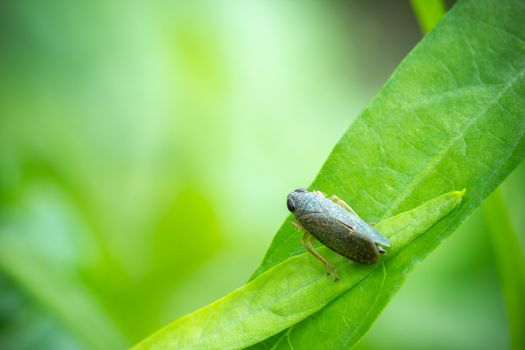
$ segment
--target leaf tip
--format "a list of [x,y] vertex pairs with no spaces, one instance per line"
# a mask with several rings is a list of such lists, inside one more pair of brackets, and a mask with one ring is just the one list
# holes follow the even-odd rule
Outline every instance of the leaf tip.
[[464,188],[464,189],[456,191],[451,192],[452,195],[456,198],[456,202],[454,206],[456,206],[460,204],[466,192],[466,188]]

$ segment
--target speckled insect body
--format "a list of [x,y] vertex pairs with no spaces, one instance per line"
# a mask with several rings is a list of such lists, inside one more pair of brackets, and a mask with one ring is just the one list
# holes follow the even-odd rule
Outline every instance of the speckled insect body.
[[328,274],[333,271],[336,282],[338,279],[335,266],[330,263],[315,250],[313,245],[315,238],[332,250],[354,261],[365,264],[373,264],[378,262],[381,254],[387,252],[382,248],[391,246],[389,241],[357,215],[350,206],[336,196],[326,198],[320,191],[310,192],[304,189],[298,189],[289,194],[287,200],[288,209],[294,214],[295,218],[294,224],[302,229],[305,233],[301,242],[306,249],[323,263]]

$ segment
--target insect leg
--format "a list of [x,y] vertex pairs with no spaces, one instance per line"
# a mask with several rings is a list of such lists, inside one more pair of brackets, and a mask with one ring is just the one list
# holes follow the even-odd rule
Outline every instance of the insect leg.
[[329,270],[331,269],[334,275],[334,279],[336,283],[339,279],[339,278],[336,272],[336,266],[327,261],[327,260],[316,251],[313,245],[314,241],[315,242],[315,238],[312,234],[308,242],[309,251],[321,261],[323,262],[328,277],[330,274]]
[[300,229],[306,232],[306,231],[302,225],[295,219],[293,221],[292,219],[292,224],[299,229]]
[[328,198],[337,204],[355,215],[359,217],[357,213],[344,201],[337,196],[336,195],[332,195],[332,196]]
[[308,240],[309,237],[310,239],[310,235],[306,230],[301,240],[301,243],[306,250],[323,263],[327,275],[330,275],[329,271],[329,267],[332,265],[329,262],[316,251]]
[[307,247],[306,241],[309,237],[310,234],[309,233],[305,231],[305,232],[301,240],[301,242],[302,246],[306,249],[304,250],[310,251],[308,245]]
[[304,248],[315,257],[323,263],[327,276],[331,275],[329,274],[331,269],[334,275],[335,282],[337,282],[339,279],[336,272],[336,267],[325,259],[325,258],[318,253],[313,246],[313,244],[315,241],[315,237],[310,235],[310,233],[297,221],[293,219],[292,224],[298,228],[304,231],[304,234],[301,240],[301,243]]

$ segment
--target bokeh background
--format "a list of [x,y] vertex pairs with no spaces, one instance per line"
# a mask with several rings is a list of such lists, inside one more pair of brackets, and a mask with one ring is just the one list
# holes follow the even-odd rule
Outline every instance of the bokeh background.
[[[65,1],[8,0],[0,4],[0,349],[112,349],[128,347],[172,320],[210,302],[244,283],[255,268],[286,215],[285,196],[290,189],[308,185],[346,128],[422,36],[407,1],[259,1]],[[492,349],[509,347],[505,310],[490,238],[480,209],[460,229],[419,266],[358,347],[362,349]],[[502,186],[522,248],[525,240],[525,166],[521,166]]]

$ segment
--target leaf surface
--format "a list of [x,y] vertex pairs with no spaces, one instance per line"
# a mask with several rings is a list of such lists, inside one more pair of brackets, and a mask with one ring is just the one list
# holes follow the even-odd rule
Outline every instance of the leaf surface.
[[[300,235],[287,219],[276,235],[265,257],[249,283],[208,307],[179,319],[140,344],[139,348],[164,348],[178,344],[176,339],[198,339],[184,345],[216,344],[236,348],[267,338],[253,348],[281,349],[322,348],[339,349],[352,347],[372,325],[377,316],[400,287],[411,269],[450,235],[516,166],[525,156],[525,4],[521,1],[468,0],[459,2],[404,60],[376,97],[347,130],[328,158],[311,187],[330,194],[336,194],[348,203],[368,222],[383,222],[388,218],[425,204],[442,194],[466,187],[467,192],[458,208],[417,236],[409,234],[406,241],[393,242],[389,258],[384,263],[371,268],[357,265],[332,255],[327,257],[344,266],[340,270],[343,283],[335,286],[319,276],[320,264],[305,254],[299,242]],[[267,319],[259,318],[252,323],[242,321],[245,313],[249,317],[258,312],[264,312]],[[302,140],[301,148],[306,151],[312,144],[312,140]],[[277,306],[259,303],[273,301]],[[292,299],[293,291],[301,294]],[[294,323],[284,331],[283,326]],[[216,320],[228,320],[222,324]]]
[[292,257],[273,267],[250,282],[206,307],[177,320],[137,345],[135,349],[237,349],[251,345],[291,326],[326,306],[330,301],[378,270],[383,274],[385,264],[441,219],[453,210],[461,200],[464,191],[454,191],[437,197],[411,210],[387,219],[377,225],[377,229],[389,239],[392,245],[380,264],[367,266],[355,263],[323,247],[318,251],[338,267],[341,280],[336,283],[325,275],[321,264],[309,254],[305,253]]
[[[334,349],[351,347],[360,339],[404,281],[408,272],[454,230],[512,170],[523,158],[525,151],[525,5],[523,1],[460,1],[405,59],[377,96],[356,120],[335,147],[311,187],[329,194],[334,193],[346,201],[367,221],[376,222],[454,188],[468,188],[460,209],[447,217],[385,265],[383,273],[377,271],[316,314],[264,343],[258,344],[262,348],[288,348],[319,345]],[[297,235],[290,226],[289,218],[276,235],[255,276],[275,264],[301,251]],[[364,286],[381,286],[381,288],[369,288]]]

